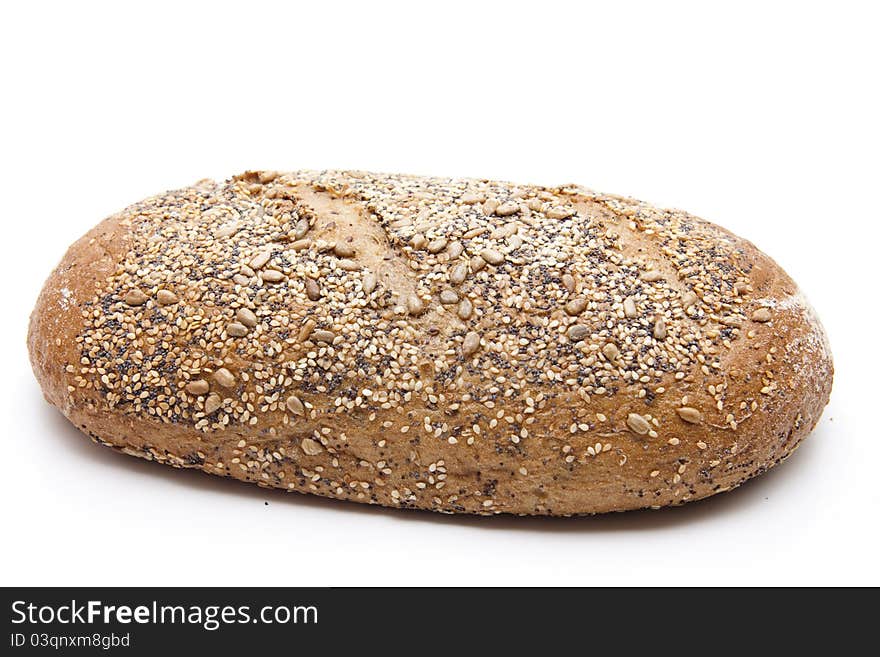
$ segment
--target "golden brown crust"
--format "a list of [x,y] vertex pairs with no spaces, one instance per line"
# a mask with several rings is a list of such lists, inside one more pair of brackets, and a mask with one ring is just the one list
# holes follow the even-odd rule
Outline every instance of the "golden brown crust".
[[343,172],[259,173],[216,184],[211,181],[144,201],[106,220],[73,245],[47,282],[32,315],[28,341],[32,363],[47,399],[95,440],[133,455],[280,488],[378,504],[465,513],[580,514],[677,504],[730,489],[786,458],[815,425],[829,397],[833,367],[822,327],[788,275],[750,243],[695,217],[573,187],[550,189],[484,181],[449,180]]

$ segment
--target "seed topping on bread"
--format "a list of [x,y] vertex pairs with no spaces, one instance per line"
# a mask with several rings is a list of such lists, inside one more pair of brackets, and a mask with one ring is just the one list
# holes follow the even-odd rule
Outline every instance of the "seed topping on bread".
[[[564,467],[585,467],[594,459],[613,459],[622,466],[636,450],[666,449],[686,441],[712,453],[716,466],[737,449],[736,430],[761,404],[751,396],[736,397],[728,392],[737,375],[723,365],[732,347],[774,329],[774,300],[756,298],[751,258],[727,232],[688,215],[572,186],[551,188],[490,181],[333,171],[250,172],[221,183],[207,181],[134,204],[118,216],[129,231],[125,258],[81,307],[85,327],[77,339],[80,361],[65,364],[71,390],[97,391],[110,409],[192,428],[200,435],[248,428],[270,438],[301,431],[289,453],[242,459],[231,465],[259,473],[266,463],[296,459],[315,486],[339,487],[328,473],[349,438],[332,427],[337,414],[358,417],[385,441],[440,441],[461,451],[477,443],[493,444],[497,455],[527,456],[533,441],[547,436]],[[780,395],[775,348],[754,354],[762,396]],[[436,466],[422,485],[391,491],[396,503],[405,503],[429,489],[439,496],[447,476]],[[374,476],[344,482],[361,495],[403,463],[366,463]],[[693,398],[676,396],[667,415],[651,412],[670,386],[681,383]],[[679,484],[688,464],[676,463],[674,470],[643,473]],[[730,432],[730,441],[713,444],[700,429],[711,426]],[[537,437],[531,428],[540,414],[553,426]],[[490,486],[480,503],[489,513],[497,509]],[[590,405],[603,399],[602,414]]]

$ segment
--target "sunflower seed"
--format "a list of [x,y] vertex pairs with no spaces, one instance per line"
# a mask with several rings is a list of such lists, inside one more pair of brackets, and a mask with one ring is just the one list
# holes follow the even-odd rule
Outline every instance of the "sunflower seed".
[[264,282],[273,283],[278,283],[284,280],[286,278],[282,272],[275,270],[266,270],[261,273],[262,279]]
[[189,382],[185,387],[185,389],[189,394],[196,395],[202,395],[208,392],[210,388],[209,384],[206,380],[200,379]]
[[564,274],[561,279],[564,288],[570,293],[575,292],[576,288],[576,282],[573,276],[569,274]]
[[308,249],[311,244],[311,239],[302,239],[293,242],[289,245],[289,249],[297,252]]
[[472,331],[467,333],[462,344],[462,354],[465,356],[469,356],[475,353],[480,348],[480,335],[477,333]]
[[602,352],[608,360],[613,362],[619,357],[620,353],[619,349],[616,344],[612,343],[607,343],[602,347]]
[[418,233],[411,238],[410,243],[414,249],[419,250],[423,248],[427,245],[428,241],[424,235]]
[[241,308],[236,311],[235,317],[240,323],[249,328],[255,328],[258,322],[258,319],[254,312],[246,308]]
[[125,297],[124,302],[129,306],[141,306],[147,302],[148,298],[144,293],[139,290],[130,291]]
[[321,290],[318,284],[315,280],[310,278],[305,278],[305,290],[308,298],[312,301],[318,301],[321,297]]
[[216,239],[222,239],[230,237],[236,234],[240,230],[241,226],[238,222],[219,227],[214,235]]
[[458,294],[454,290],[450,289],[443,289],[440,294],[440,302],[445,305],[449,305],[457,303],[459,300]]
[[648,282],[655,282],[663,279],[663,274],[658,270],[650,270],[644,272],[641,277],[643,281]]
[[233,277],[233,281],[237,284],[241,286],[249,286],[251,279],[246,276],[242,274],[235,274]]
[[307,455],[311,456],[315,456],[319,454],[324,450],[320,443],[310,438],[304,438],[301,442],[301,448],[303,452]]
[[567,335],[570,340],[574,342],[578,342],[589,336],[589,329],[587,326],[580,324],[573,324],[567,331]]
[[500,217],[505,217],[510,216],[516,213],[519,209],[518,204],[510,202],[505,202],[497,207],[495,210],[495,214]]
[[430,241],[427,245],[427,249],[429,253],[436,254],[444,250],[448,244],[448,240],[444,238],[439,238]]
[[638,313],[634,299],[631,297],[626,297],[623,302],[623,309],[625,317],[632,319],[637,317]]
[[663,317],[658,317],[655,322],[653,330],[653,336],[655,339],[662,340],[666,338],[667,334],[667,330],[665,321]]
[[217,393],[211,393],[206,399],[204,405],[204,411],[206,415],[210,415],[219,409],[222,405],[222,398]]
[[460,285],[466,279],[468,272],[468,264],[465,262],[460,262],[454,267],[452,269],[449,275],[450,282],[454,285]]
[[492,231],[490,235],[490,239],[501,240],[499,239],[504,239],[513,235],[517,232],[518,228],[516,224],[512,222],[510,222],[499,227]]
[[473,306],[470,300],[466,297],[463,297],[459,303],[457,310],[457,314],[460,319],[465,320],[469,319],[472,315],[473,311]]
[[298,334],[297,338],[298,342],[302,343],[309,339],[316,326],[315,321],[311,319],[307,319],[303,324]]
[[309,231],[310,229],[309,222],[306,218],[302,218],[297,221],[294,230],[294,236],[295,240],[302,240]]
[[576,213],[573,208],[569,208],[560,206],[555,206],[546,211],[546,216],[551,219],[564,219]]
[[646,435],[651,429],[651,425],[643,416],[634,413],[630,413],[627,418],[626,423],[630,430],[639,435]]
[[567,314],[571,316],[577,316],[585,311],[587,304],[587,300],[583,297],[577,297],[572,299],[566,303],[564,309]]
[[158,290],[156,297],[159,304],[163,306],[172,305],[178,303],[179,300],[176,294],[168,290]]
[[327,343],[332,343],[335,338],[335,334],[328,330],[320,329],[314,331],[312,335],[315,341]]
[[682,297],[682,305],[685,309],[691,306],[698,301],[698,297],[693,291],[687,291]]
[[247,327],[239,322],[233,322],[228,324],[226,330],[227,334],[232,337],[243,337],[247,335],[249,331]]
[[346,242],[337,242],[334,247],[334,253],[337,257],[342,258],[350,258],[354,256],[356,252],[352,245]]
[[347,271],[356,271],[362,268],[356,261],[349,259],[346,258],[338,260],[338,265],[342,270]]
[[459,257],[463,252],[464,248],[460,241],[454,241],[449,244],[447,251],[450,259],[455,259]]
[[527,207],[533,212],[537,212],[541,210],[543,206],[543,202],[537,198],[530,198],[526,203]]
[[480,257],[485,261],[490,264],[497,266],[503,263],[505,259],[505,255],[495,249],[487,248],[480,251]]
[[763,323],[771,321],[772,315],[769,309],[765,307],[763,307],[756,310],[752,313],[751,318],[754,321]]
[[681,407],[676,409],[676,411],[681,419],[688,423],[697,424],[703,421],[702,413],[697,409],[690,407]]
[[363,277],[362,285],[364,292],[368,295],[372,293],[375,289],[377,285],[377,279],[375,274],[367,270]]
[[495,199],[489,199],[484,202],[482,207],[483,213],[488,216],[492,215],[495,211],[498,206],[499,206],[499,202]]
[[268,263],[272,256],[272,249],[266,249],[252,258],[250,262],[248,263],[251,268],[256,271],[261,269]]
[[476,273],[482,270],[486,266],[486,261],[482,257],[478,255],[470,260],[470,268],[473,273]]
[[234,375],[226,368],[220,368],[214,372],[214,380],[221,386],[229,388],[234,386],[236,382]]
[[485,196],[475,193],[468,192],[463,194],[459,200],[463,204],[473,204],[480,203],[484,200]]
[[305,408],[302,402],[298,397],[292,395],[287,398],[286,402],[286,406],[289,411],[294,414],[302,416],[305,412]]
[[425,312],[426,308],[423,302],[418,295],[414,294],[407,295],[406,303],[406,307],[409,314],[416,316],[423,314]]
[[465,239],[471,239],[478,236],[488,232],[488,228],[484,226],[480,226],[471,229],[465,232],[462,236]]

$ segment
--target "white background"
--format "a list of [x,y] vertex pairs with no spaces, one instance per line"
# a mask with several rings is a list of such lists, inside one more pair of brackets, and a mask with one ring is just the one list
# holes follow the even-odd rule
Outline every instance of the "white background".
[[[2,410],[0,584],[253,584],[257,585],[466,584],[880,584],[877,300],[878,271],[878,41],[872,3],[580,3],[503,3],[283,3],[4,3],[0,18],[0,176],[3,194]],[[679,509],[577,519],[461,518],[371,508],[261,489],[129,458],[95,446],[43,401],[25,355],[26,320],[43,281],[69,244],[106,215],[151,194],[208,177],[224,178],[249,168],[345,168],[496,178],[550,184],[572,182],[689,210],[751,239],[787,269],[813,301],[830,335],[837,369],[832,400],[817,431],[787,463],[735,492]]]

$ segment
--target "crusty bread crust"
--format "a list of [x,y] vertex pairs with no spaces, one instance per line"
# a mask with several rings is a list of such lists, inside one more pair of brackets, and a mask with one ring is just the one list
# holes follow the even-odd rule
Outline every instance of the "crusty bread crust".
[[569,515],[674,505],[729,490],[786,458],[813,428],[829,398],[833,369],[825,333],[809,305],[785,272],[752,244],[698,218],[573,186],[555,188],[350,172],[250,172],[221,184],[208,181],[141,202],[101,223],[72,246],[44,286],[31,318],[28,342],[33,367],[47,400],[96,441],[132,455],[283,489],[381,505],[455,513]]

